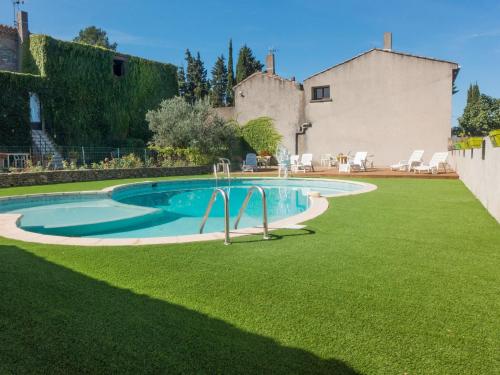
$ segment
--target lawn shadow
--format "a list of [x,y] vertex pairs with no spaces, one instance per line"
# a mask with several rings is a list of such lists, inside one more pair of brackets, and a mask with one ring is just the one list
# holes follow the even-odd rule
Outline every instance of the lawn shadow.
[[254,237],[260,234],[249,236],[236,237],[230,239],[232,243],[247,243],[267,241],[274,241],[281,240],[287,237],[303,236],[310,235],[314,235],[316,232],[313,230],[306,228],[300,229],[293,229],[293,232],[285,234],[278,234],[274,232],[269,232],[268,236],[270,237],[266,240],[262,239],[262,237]]
[[16,246],[0,246],[0,358],[0,373],[44,373],[57,374],[80,373],[121,373],[211,373],[338,374],[357,374],[357,372],[341,361],[333,359],[324,360],[305,350],[283,346],[271,338],[243,331],[228,323],[168,302],[137,294],[88,277],[72,270],[45,260]]

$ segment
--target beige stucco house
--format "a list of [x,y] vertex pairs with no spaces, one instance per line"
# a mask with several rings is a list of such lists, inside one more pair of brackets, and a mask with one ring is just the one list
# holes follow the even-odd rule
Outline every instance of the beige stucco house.
[[274,55],[267,56],[267,71],[255,73],[235,86],[235,104],[230,110],[226,109],[225,116],[234,118],[241,124],[259,116],[268,116],[274,119],[277,129],[283,136],[283,144],[293,153],[313,153],[317,164],[321,154],[328,153],[332,154],[365,151],[373,155],[374,165],[385,166],[407,157],[415,149],[425,149],[424,159],[428,159],[434,152],[447,150],[451,128],[452,85],[460,66],[452,62],[393,51],[391,34],[387,32],[384,36],[384,49],[375,48],[306,78],[302,84],[275,74]]

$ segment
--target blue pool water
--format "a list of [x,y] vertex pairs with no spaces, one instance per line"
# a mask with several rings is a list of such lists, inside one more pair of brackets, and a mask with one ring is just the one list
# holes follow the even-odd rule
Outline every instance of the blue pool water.
[[[19,213],[23,215],[19,224],[23,229],[34,232],[54,235],[103,238],[138,238],[176,236],[198,233],[202,218],[216,183],[212,180],[186,180],[126,185],[116,188],[110,193],[100,192],[17,198],[0,201],[0,213]],[[306,210],[309,204],[308,193],[312,191],[318,191],[325,196],[333,196],[362,189],[362,185],[347,182],[306,179],[262,179],[233,179],[229,182],[219,181],[218,186],[224,188],[229,195],[231,224],[233,223],[250,186],[258,185],[264,188],[267,198],[269,223],[298,214]],[[239,228],[262,225],[262,204],[260,195],[256,192],[252,197],[240,223]],[[218,196],[205,227],[205,233],[222,231],[224,218],[223,201]]]

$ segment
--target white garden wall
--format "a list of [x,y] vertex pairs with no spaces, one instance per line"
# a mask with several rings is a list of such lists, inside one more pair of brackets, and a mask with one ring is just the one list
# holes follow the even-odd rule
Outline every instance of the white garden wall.
[[450,151],[449,156],[449,163],[472,193],[476,196],[496,220],[500,222],[500,147],[493,147],[491,140],[487,136],[484,140],[484,161],[483,158],[483,149],[459,150]]

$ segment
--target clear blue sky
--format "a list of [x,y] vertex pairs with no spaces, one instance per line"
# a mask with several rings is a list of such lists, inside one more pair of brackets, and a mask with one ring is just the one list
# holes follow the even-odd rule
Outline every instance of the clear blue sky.
[[[111,40],[118,42],[118,51],[178,65],[183,63],[184,49],[199,51],[209,70],[217,55],[223,54],[227,57],[227,40],[232,37],[236,56],[238,48],[245,42],[252,48],[259,59],[263,60],[270,46],[277,49],[277,72],[284,77],[296,76],[300,81],[312,74],[373,47],[381,47],[383,31],[393,31],[393,49],[457,62],[462,67],[457,82],[460,91],[453,99],[453,124],[462,112],[469,83],[478,81],[482,92],[500,98],[500,0],[433,0],[399,1],[269,0],[265,1],[187,0],[26,0],[22,8],[29,12],[31,32],[51,35],[69,41],[85,26],[95,25],[108,31]],[[12,25],[13,17],[11,0],[0,0],[0,23]]]

